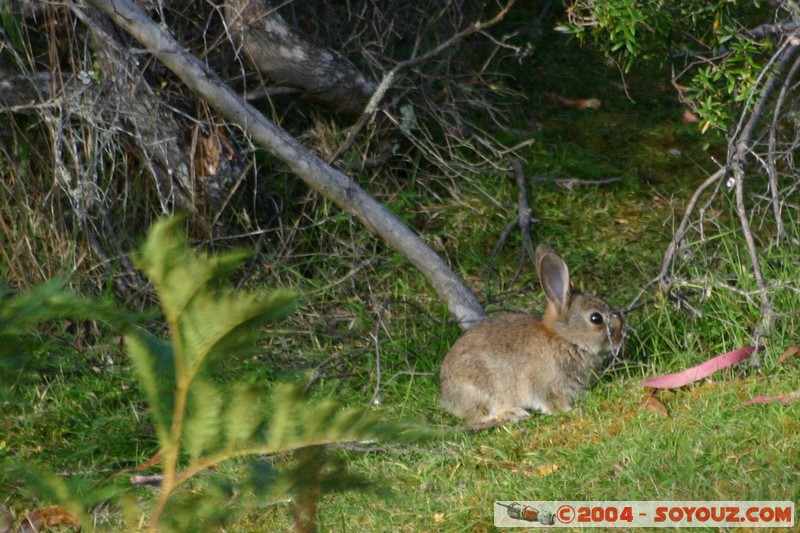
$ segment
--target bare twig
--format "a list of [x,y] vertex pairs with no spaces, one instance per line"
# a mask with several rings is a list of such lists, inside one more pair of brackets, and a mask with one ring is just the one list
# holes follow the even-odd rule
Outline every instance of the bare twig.
[[556,184],[569,190],[570,190],[577,186],[595,186],[606,185],[621,182],[624,178],[611,178],[599,180],[585,180],[574,178],[567,178],[565,179],[559,179],[553,180]]
[[468,36],[485,30],[503,20],[517,0],[509,0],[495,16],[488,20],[474,22],[430,50],[420,55],[415,55],[397,64],[385,74],[373,93],[363,112],[356,123],[350,130],[346,139],[326,160],[329,164],[335,161],[352,146],[359,134],[376,113],[388,90],[394,85],[402,71],[420,64],[438,55],[459,43]]
[[788,72],[783,81],[782,87],[775,104],[772,121],[769,130],[768,148],[767,157],[767,168],[771,198],[771,203],[776,225],[776,241],[781,243],[786,237],[786,232],[784,228],[781,212],[781,205],[780,194],[778,184],[776,154],[776,146],[778,127],[784,103],[791,87],[791,84],[800,68],[800,58],[797,58]]
[[691,217],[698,202],[705,190],[723,178],[725,174],[725,169],[720,169],[705,180],[695,191],[689,201],[685,210],[682,220],[677,229],[673,233],[673,237],[667,248],[657,280],[658,280],[662,292],[669,293],[671,280],[668,273],[672,268],[676,252],[685,236],[690,223]]
[[518,267],[512,282],[516,281],[524,267],[526,255],[533,263],[535,254],[530,232],[530,225],[532,218],[532,212],[527,193],[527,181],[520,160],[513,159],[510,163],[512,172],[515,178],[518,192],[517,211],[516,217],[508,223],[498,240],[482,272],[484,276],[488,273],[511,232],[515,226],[519,228],[523,242],[523,248],[521,252]]
[[160,487],[164,477],[160,474],[155,474],[153,475],[134,475],[130,477],[130,481],[131,485],[139,487],[144,486],[156,487]]
[[[747,247],[753,273],[760,295],[761,325],[755,333],[755,345],[761,345],[761,336],[768,336],[771,331],[774,319],[774,311],[762,270],[757,247],[750,225],[748,209],[745,204],[744,184],[745,180],[744,169],[745,160],[752,147],[751,145],[754,133],[761,120],[768,101],[777,87],[779,78],[775,73],[780,73],[796,54],[800,46],[800,43],[792,45],[788,41],[786,46],[780,49],[773,57],[775,64],[773,75],[768,77],[761,90],[748,120],[741,129],[738,138],[735,143],[735,152],[731,159],[731,168],[735,182],[735,197],[736,209]],[[767,71],[769,65],[762,70],[762,74]]]
[[410,306],[416,310],[419,315],[427,315],[427,321],[430,323],[437,323],[436,319],[416,304],[412,302],[393,300],[387,300],[382,303],[375,326],[375,329],[371,336],[373,342],[375,346],[375,384],[373,388],[373,393],[367,406],[365,413],[374,406],[380,404],[380,395],[382,386],[390,383],[400,376],[406,375],[415,376],[424,376],[429,377],[435,374],[429,373],[417,372],[413,370],[403,371],[397,372],[384,381],[383,380],[382,354],[381,349],[382,344],[381,335],[382,330],[389,334],[384,318],[391,305],[402,304]]

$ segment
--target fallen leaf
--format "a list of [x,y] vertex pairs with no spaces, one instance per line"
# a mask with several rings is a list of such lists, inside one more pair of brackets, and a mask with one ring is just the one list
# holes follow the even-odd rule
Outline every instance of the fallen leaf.
[[600,100],[596,98],[580,99],[571,99],[553,93],[549,93],[545,95],[548,102],[563,108],[590,110],[599,109],[602,104]]
[[76,517],[64,508],[57,505],[53,505],[40,508],[28,513],[22,520],[17,530],[20,533],[33,533],[49,529],[69,527],[80,529],[80,524]]
[[776,403],[787,404],[800,400],[800,391],[794,391],[783,394],[776,395],[758,396],[740,404],[737,408],[741,408],[749,405],[758,404]]
[[699,122],[699,118],[693,113],[688,109],[684,109],[682,116],[683,121],[689,123],[694,123]]
[[560,464],[554,463],[548,466],[539,466],[539,477],[544,477],[553,473],[560,467]]
[[610,478],[615,478],[617,474],[618,473],[622,471],[625,467],[626,466],[626,462],[625,460],[621,460],[612,468],[609,474]]
[[782,363],[790,357],[800,355],[800,347],[796,346],[790,346],[778,359],[778,363]]
[[669,412],[665,405],[658,399],[652,394],[648,394],[643,398],[641,402],[641,406],[643,409],[655,411],[669,418]]
[[436,512],[438,513],[434,513],[433,518],[434,523],[439,524],[443,523],[445,519],[445,514],[440,512]]
[[639,383],[640,386],[657,389],[670,388],[678,388],[706,377],[717,371],[738,363],[751,356],[757,350],[752,346],[747,346],[715,357],[701,364],[677,373],[661,376],[657,376]]

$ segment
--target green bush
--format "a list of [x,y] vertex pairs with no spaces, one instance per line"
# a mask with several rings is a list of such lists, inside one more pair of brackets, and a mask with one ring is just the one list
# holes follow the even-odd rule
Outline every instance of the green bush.
[[[261,388],[241,383],[223,384],[214,379],[214,365],[226,358],[241,357],[255,350],[264,325],[281,319],[298,306],[298,292],[288,289],[246,292],[229,289],[219,280],[241,265],[248,253],[237,251],[214,255],[198,254],[190,249],[182,232],[182,219],[172,218],[156,223],[135,261],[154,286],[169,334],[162,340],[135,323],[139,316],[116,310],[110,302],[100,303],[65,294],[55,282],[5,300],[0,311],[0,339],[14,341],[1,344],[4,369],[21,371],[30,351],[42,347],[31,327],[47,319],[70,316],[101,317],[124,329],[126,350],[149,407],[160,453],[160,487],[147,519],[150,530],[194,530],[226,524],[251,507],[289,495],[298,527],[313,531],[317,499],[327,491],[366,487],[366,481],[348,474],[346,463],[326,453],[329,446],[345,442],[384,439],[411,439],[421,435],[398,424],[383,424],[359,409],[341,409],[331,400],[312,402],[304,397],[302,384],[276,384],[268,395]],[[90,507],[100,501],[114,499],[130,510],[134,507],[126,488],[108,486],[89,489],[84,480],[59,478],[38,466],[10,460],[3,467],[3,478],[24,480],[28,489],[43,498],[66,507],[89,530],[93,530]],[[279,472],[273,465],[273,456],[293,454],[291,466]],[[226,473],[218,467],[227,461],[234,467]]]

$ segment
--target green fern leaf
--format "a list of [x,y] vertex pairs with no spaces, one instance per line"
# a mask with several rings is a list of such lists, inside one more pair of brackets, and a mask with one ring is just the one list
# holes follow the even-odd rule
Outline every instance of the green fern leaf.
[[139,254],[134,256],[135,263],[150,279],[156,288],[165,316],[170,323],[175,323],[194,296],[206,289],[210,281],[230,272],[239,266],[251,253],[244,251],[236,251],[210,256],[194,253],[189,247],[182,228],[183,220],[180,216],[159,220],[154,224]]
[[135,331],[129,331],[125,338],[126,350],[152,411],[159,443],[163,448],[169,442],[174,408],[174,394],[176,386],[175,369],[173,354],[171,346],[146,334]]
[[268,433],[264,439],[269,449],[276,452],[292,448],[290,444],[294,441],[295,429],[295,421],[297,414],[297,404],[302,392],[302,387],[298,384],[278,384],[274,386],[269,406],[271,413],[268,426]]
[[252,387],[237,383],[232,389],[223,417],[223,430],[225,441],[225,450],[236,451],[252,445],[257,431],[263,421],[264,415],[262,402]]
[[43,366],[43,362],[35,357],[34,353],[46,351],[48,342],[42,339],[37,330],[37,325],[47,321],[58,319],[75,319],[98,320],[117,326],[135,322],[142,319],[143,315],[120,310],[112,300],[89,300],[64,290],[64,280],[55,279],[13,295],[0,286],[0,379],[18,377],[18,372],[24,368],[36,368]]
[[213,453],[221,448],[222,440],[222,422],[221,415],[224,403],[224,399],[222,391],[207,381],[195,380],[191,387],[182,439],[182,443],[191,458],[196,459],[207,453]]
[[231,293],[220,295],[199,292],[180,316],[180,333],[186,365],[185,373],[192,378],[201,368],[207,357],[213,353],[216,357],[235,352],[240,352],[253,345],[260,332],[260,326],[283,317],[295,308],[297,299],[296,290],[277,290],[267,294]]

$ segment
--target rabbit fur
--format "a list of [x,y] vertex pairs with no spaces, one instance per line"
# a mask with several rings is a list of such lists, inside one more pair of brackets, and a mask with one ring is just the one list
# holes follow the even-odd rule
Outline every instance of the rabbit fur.
[[568,266],[553,247],[541,243],[536,250],[536,263],[541,285],[547,298],[547,308],[541,320],[525,314],[506,314],[487,319],[465,332],[455,343],[445,357],[440,370],[441,401],[446,410],[469,422],[486,422],[498,420],[520,420],[530,416],[528,409],[551,414],[570,410],[578,397],[593,384],[602,368],[607,354],[618,351],[623,342],[625,325],[621,314],[600,298],[570,289]]

